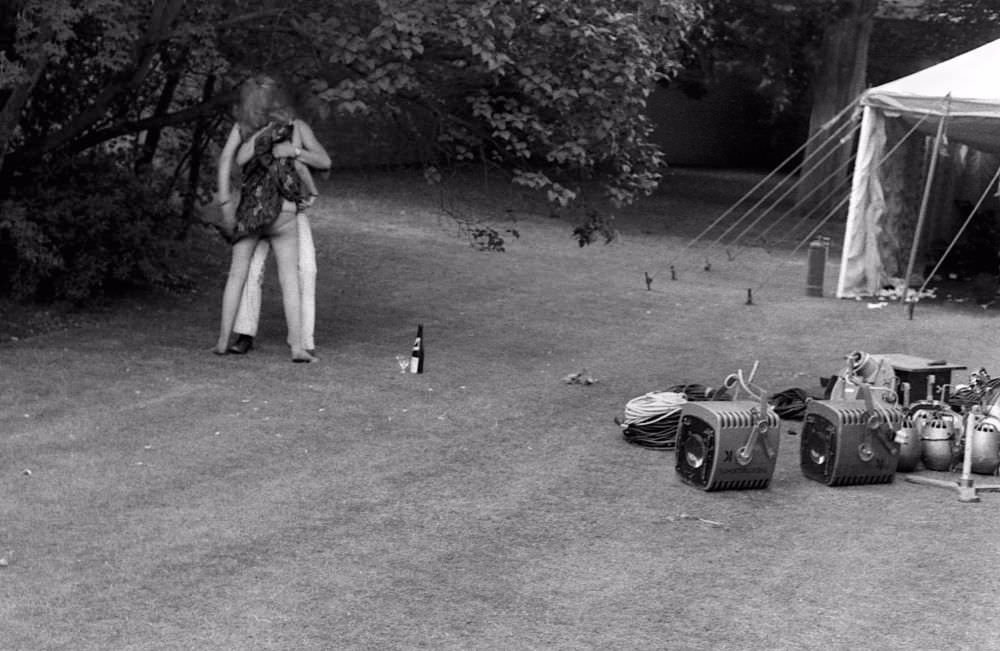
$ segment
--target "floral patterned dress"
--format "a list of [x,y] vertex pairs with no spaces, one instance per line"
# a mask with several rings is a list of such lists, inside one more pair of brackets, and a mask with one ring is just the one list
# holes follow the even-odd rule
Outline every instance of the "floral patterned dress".
[[265,232],[280,214],[284,201],[299,203],[306,199],[306,191],[291,158],[275,158],[272,153],[272,146],[282,142],[291,142],[294,126],[291,122],[269,125],[256,136],[253,156],[242,168],[242,190],[239,204],[236,209],[236,223],[233,234],[233,241]]

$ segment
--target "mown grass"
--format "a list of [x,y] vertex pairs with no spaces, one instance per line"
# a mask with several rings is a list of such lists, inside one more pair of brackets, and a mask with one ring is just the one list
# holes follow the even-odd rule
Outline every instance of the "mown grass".
[[[130,298],[86,321],[0,346],[0,551],[9,564],[0,570],[0,649],[835,649],[994,648],[992,604],[998,581],[987,564],[999,530],[993,493],[974,505],[957,503],[957,493],[906,483],[833,489],[804,478],[798,468],[796,424],[785,423],[775,477],[769,490],[706,493],[678,481],[670,454],[626,444],[613,420],[632,397],[683,382],[717,384],[729,373],[759,363],[758,382],[771,390],[814,386],[854,350],[912,353],[995,370],[995,312],[957,305],[921,306],[911,321],[902,308],[804,296],[805,257],[756,248],[713,258],[712,271],[704,272],[702,248],[676,263],[676,282],[665,271],[700,223],[715,216],[746,177],[688,172],[668,183],[661,195],[617,215],[620,241],[580,249],[571,237],[572,221],[499,184],[463,183],[448,190],[466,215],[504,225],[515,218],[519,236],[503,255],[477,252],[440,211],[440,197],[412,174],[336,174],[326,186],[314,219],[320,264],[318,365],[289,364],[275,280],[271,278],[258,350],[245,357],[211,355],[227,252],[221,242],[206,243],[218,256],[195,276],[203,279],[195,292]],[[407,354],[418,322],[427,336],[427,373],[401,374],[395,357]],[[565,375],[583,370],[598,381],[590,386],[566,384]],[[647,290],[643,272],[658,278]]]

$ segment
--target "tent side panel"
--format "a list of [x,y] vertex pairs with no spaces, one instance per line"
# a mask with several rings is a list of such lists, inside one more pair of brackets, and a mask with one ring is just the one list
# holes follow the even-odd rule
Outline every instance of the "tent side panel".
[[836,296],[841,299],[875,294],[883,271],[877,240],[878,224],[884,209],[884,197],[879,178],[879,163],[884,154],[886,141],[884,117],[879,110],[866,105],[863,113],[851,190]]

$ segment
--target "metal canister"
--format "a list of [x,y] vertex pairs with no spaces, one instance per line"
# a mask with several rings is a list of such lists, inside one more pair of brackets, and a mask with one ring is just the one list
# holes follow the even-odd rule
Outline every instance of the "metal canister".
[[922,453],[921,457],[925,467],[930,470],[946,471],[951,469],[954,452],[954,431],[952,419],[939,416],[929,421],[923,429],[921,434],[922,444]]
[[1000,421],[993,417],[986,417],[976,427],[972,435],[971,448],[972,459],[971,472],[979,474],[995,475],[1000,464]]
[[808,252],[806,288],[806,294],[809,296],[822,297],[823,295],[825,270],[827,262],[830,241],[830,237],[818,237],[810,242]]
[[916,468],[921,459],[923,448],[923,443],[919,427],[914,421],[913,416],[907,416],[903,421],[902,426],[896,433],[895,441],[899,444],[899,450],[897,468],[897,472],[911,472]]

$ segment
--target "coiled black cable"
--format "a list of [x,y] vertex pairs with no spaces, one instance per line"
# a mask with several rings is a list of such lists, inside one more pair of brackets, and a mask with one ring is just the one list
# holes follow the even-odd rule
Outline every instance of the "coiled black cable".
[[615,418],[615,422],[622,428],[623,438],[628,442],[645,447],[663,450],[675,450],[682,405],[687,402],[730,399],[725,388],[713,389],[704,385],[688,383],[674,385],[666,391],[648,393],[627,402],[624,419]]
[[790,388],[771,395],[769,401],[774,411],[781,420],[802,420],[804,417],[809,396],[806,391],[800,388]]
[[684,393],[669,391],[667,392],[651,392],[633,399],[626,404],[624,418],[616,421],[622,429],[623,438],[628,442],[645,447],[664,450],[671,450],[675,448],[682,406],[688,401]]

